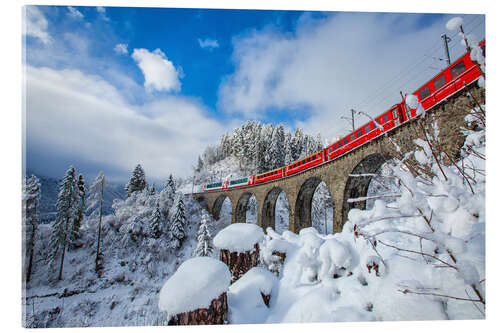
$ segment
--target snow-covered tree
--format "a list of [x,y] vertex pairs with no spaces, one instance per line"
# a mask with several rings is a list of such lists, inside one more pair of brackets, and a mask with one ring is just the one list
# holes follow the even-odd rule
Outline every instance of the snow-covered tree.
[[168,217],[168,212],[174,203],[176,195],[176,185],[172,175],[170,174],[168,179],[164,187],[160,193],[160,209],[164,217]]
[[203,168],[204,164],[203,165],[203,161],[200,156],[198,156],[198,160],[197,165],[195,169],[196,172],[200,172]]
[[77,217],[77,212],[80,201],[78,183],[76,177],[76,171],[74,167],[70,166],[66,173],[61,185],[56,205],[57,209],[57,216],[51,227],[51,236],[49,242],[49,258],[54,265],[60,254],[60,264],[59,268],[58,279],[62,281],[62,276],[64,260],[67,247],[70,245],[71,235],[73,228],[73,223]]
[[133,171],[130,179],[128,183],[125,188],[128,196],[137,191],[142,191],[145,187],[146,189],[146,180],[145,173],[141,165],[139,164],[138,164]]
[[302,154],[303,146],[303,134],[302,129],[298,128],[297,128],[293,137],[291,146],[292,158],[294,161],[298,159],[299,159]]
[[272,136],[274,131],[274,126],[271,124],[267,124],[262,127],[261,134],[261,158],[259,166],[261,172],[267,171],[272,169],[273,165],[273,161],[270,152],[270,148],[272,140]]
[[283,142],[284,154],[284,159],[285,165],[288,165],[292,163],[293,162],[292,151],[292,146],[291,148],[292,140],[291,133],[289,132],[288,131],[285,135],[284,144]]
[[151,218],[149,227],[150,231],[150,236],[153,238],[158,238],[160,237],[162,233],[161,226],[162,215],[160,209],[159,203],[158,202]]
[[24,240],[25,254],[23,267],[25,271],[25,275],[23,275],[27,282],[30,281],[33,267],[35,243],[37,235],[38,225],[38,210],[39,200],[41,196],[41,186],[39,180],[36,176],[32,175],[28,180],[23,180],[23,218]]
[[156,193],[156,189],[154,184],[153,184],[149,187],[148,191],[149,189],[149,194],[150,196],[154,196]]
[[101,241],[102,219],[102,210],[103,198],[105,183],[105,176],[101,170],[98,175],[89,189],[88,205],[87,210],[92,211],[91,216],[98,214],[99,218],[97,229],[97,241],[96,250],[95,269],[97,273],[102,266],[102,256],[100,251]]
[[182,242],[186,236],[185,228],[186,224],[186,220],[184,203],[182,198],[183,197],[179,196],[175,210],[170,227],[170,239],[171,247],[175,249],[179,248],[181,246]]
[[208,227],[208,223],[210,220],[210,218],[205,210],[203,210],[202,215],[201,222],[199,227],[197,240],[198,240],[197,246],[195,252],[195,256],[210,256],[214,249],[212,243],[211,244],[212,238]]
[[75,217],[72,224],[72,230],[70,239],[70,243],[73,248],[80,246],[79,240],[81,236],[80,231],[84,217],[85,206],[86,194],[85,180],[81,173],[78,177],[77,185],[78,189],[78,200],[76,204],[76,208]]
[[318,132],[316,138],[316,146],[315,150],[316,152],[320,151],[324,148],[321,133]]
[[284,130],[282,125],[277,125],[274,129],[272,136],[271,143],[269,150],[270,161],[269,166],[270,169],[275,169],[284,166],[285,157],[284,155],[285,153],[283,144],[284,142]]

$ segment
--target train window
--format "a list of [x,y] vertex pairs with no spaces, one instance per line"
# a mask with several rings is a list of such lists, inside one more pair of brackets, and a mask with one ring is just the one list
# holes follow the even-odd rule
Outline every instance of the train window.
[[392,112],[393,119],[397,119],[398,117],[398,113],[397,109],[394,109]]
[[312,158],[312,160],[316,160],[317,156],[315,154]]
[[430,91],[429,87],[426,86],[426,87],[419,92],[420,101],[421,100],[422,100],[428,96],[430,95]]
[[339,140],[338,145],[339,148],[342,147],[343,143],[344,142],[340,141]]
[[350,140],[351,142],[355,140],[355,136],[353,133],[350,137]]
[[383,118],[384,119],[384,123],[388,122],[389,120],[389,118],[387,114],[385,114]]
[[344,145],[348,144],[349,140],[349,138],[348,137],[344,139]]
[[465,69],[465,65],[463,61],[463,60],[457,64],[450,70],[453,78],[457,77],[459,75],[463,72],[464,72],[466,68]]
[[443,74],[434,81],[434,88],[437,90],[446,84],[446,79],[444,74]]
[[362,136],[363,135],[362,130],[359,130],[356,135],[357,135],[358,138]]
[[370,131],[370,125],[368,124],[369,125],[365,126],[364,131],[365,129],[365,133],[371,132]]

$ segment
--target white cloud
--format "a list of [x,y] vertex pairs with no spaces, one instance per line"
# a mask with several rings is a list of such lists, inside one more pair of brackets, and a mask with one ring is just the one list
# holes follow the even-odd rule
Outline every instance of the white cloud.
[[44,15],[37,6],[28,5],[24,7],[25,19],[23,26],[23,34],[40,39],[44,44],[49,44],[53,41],[52,37],[48,34],[48,22]]
[[105,8],[101,6],[97,6],[96,9],[99,14],[100,18],[106,21],[109,21],[110,19],[106,14],[106,10]]
[[218,41],[213,39],[208,38],[203,40],[202,39],[198,39],[199,44],[201,48],[206,48],[210,50],[214,49],[219,47]]
[[83,19],[84,17],[84,16],[80,11],[75,8],[71,6],[69,6],[67,7],[69,11],[68,15],[73,18],[76,19]]
[[[284,34],[268,28],[235,38],[233,58],[236,64],[236,71],[225,80],[219,89],[219,106],[227,112],[240,114],[248,118],[265,118],[270,109],[288,110],[293,118],[306,109],[311,114],[306,119],[295,124],[304,127],[307,132],[321,131],[324,138],[336,136],[350,125],[339,118],[350,115],[350,108],[359,109],[375,115],[401,100],[399,92],[411,92],[444,65],[431,56],[442,57],[440,36],[445,28],[446,17],[438,19],[430,26],[417,29],[421,16],[408,14],[339,13],[331,17],[315,20],[305,15],[299,21],[295,35]],[[409,67],[410,71],[384,88],[384,84]],[[357,126],[369,120],[361,117],[357,119]],[[453,53],[456,57],[465,50],[454,49]],[[429,54],[428,49],[434,47],[435,54]]]
[[128,44],[124,44],[120,43],[116,45],[115,44],[114,51],[118,54],[123,55],[128,54]]
[[27,67],[26,113],[28,126],[26,132],[29,147],[44,154],[44,158],[48,161],[62,158],[65,162],[63,168],[74,162],[78,168],[78,162],[71,159],[71,155],[98,169],[105,166],[116,171],[117,174],[128,175],[137,163],[142,164],[149,179],[163,180],[171,173],[181,176],[189,175],[191,171],[190,167],[207,144],[215,143],[223,132],[227,129],[216,121],[207,117],[205,109],[195,101],[177,96],[170,96],[142,106],[135,106],[127,104],[115,87],[111,85],[98,76],[87,75],[77,70],[57,70],[46,68]]
[[150,91],[156,90],[157,91],[179,91],[181,86],[179,79],[180,72],[175,68],[173,64],[159,48],[151,52],[145,49],[133,49],[132,57],[137,63],[143,74],[145,79],[144,86]]

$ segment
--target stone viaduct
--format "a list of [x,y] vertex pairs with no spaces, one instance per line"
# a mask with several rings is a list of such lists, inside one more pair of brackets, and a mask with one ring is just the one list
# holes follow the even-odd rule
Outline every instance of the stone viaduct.
[[[351,177],[352,174],[376,173],[385,162],[400,154],[415,150],[414,138],[424,138],[424,128],[429,128],[435,120],[439,129],[439,141],[442,149],[450,155],[456,157],[464,141],[461,129],[464,125],[464,115],[475,105],[475,101],[485,104],[485,91],[474,84],[428,110],[425,117],[411,120],[390,132],[355,149],[341,157],[289,177],[248,187],[193,194],[196,199],[204,202],[215,219],[219,219],[221,207],[225,199],[229,197],[232,207],[232,222],[246,222],[246,213],[249,200],[253,194],[258,204],[258,225],[263,228],[274,227],[276,201],[281,191],[285,192],[289,205],[289,229],[296,233],[303,228],[311,226],[311,204],[316,187],[323,181],[329,189],[333,202],[334,209],[333,218],[333,233],[341,231],[349,210],[354,207],[364,209],[367,201],[347,202],[348,198],[365,197],[372,177]],[[393,142],[400,146],[400,153],[397,152]]]

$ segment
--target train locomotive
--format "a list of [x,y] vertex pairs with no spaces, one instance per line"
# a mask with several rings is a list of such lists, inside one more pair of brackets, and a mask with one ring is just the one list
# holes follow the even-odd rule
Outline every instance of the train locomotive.
[[[360,146],[396,128],[417,117],[417,110],[409,107],[404,101],[394,105],[381,115],[375,117],[368,122],[334,143],[318,152],[280,168],[263,173],[235,180],[227,180],[210,184],[204,184],[203,192],[224,190],[239,187],[243,187],[271,181],[281,178],[287,177],[335,159]],[[428,110],[478,80],[482,73],[478,65],[471,60],[470,51],[459,58],[438,74],[419,88],[413,93],[424,110]],[[485,57],[485,39],[479,43]]]

